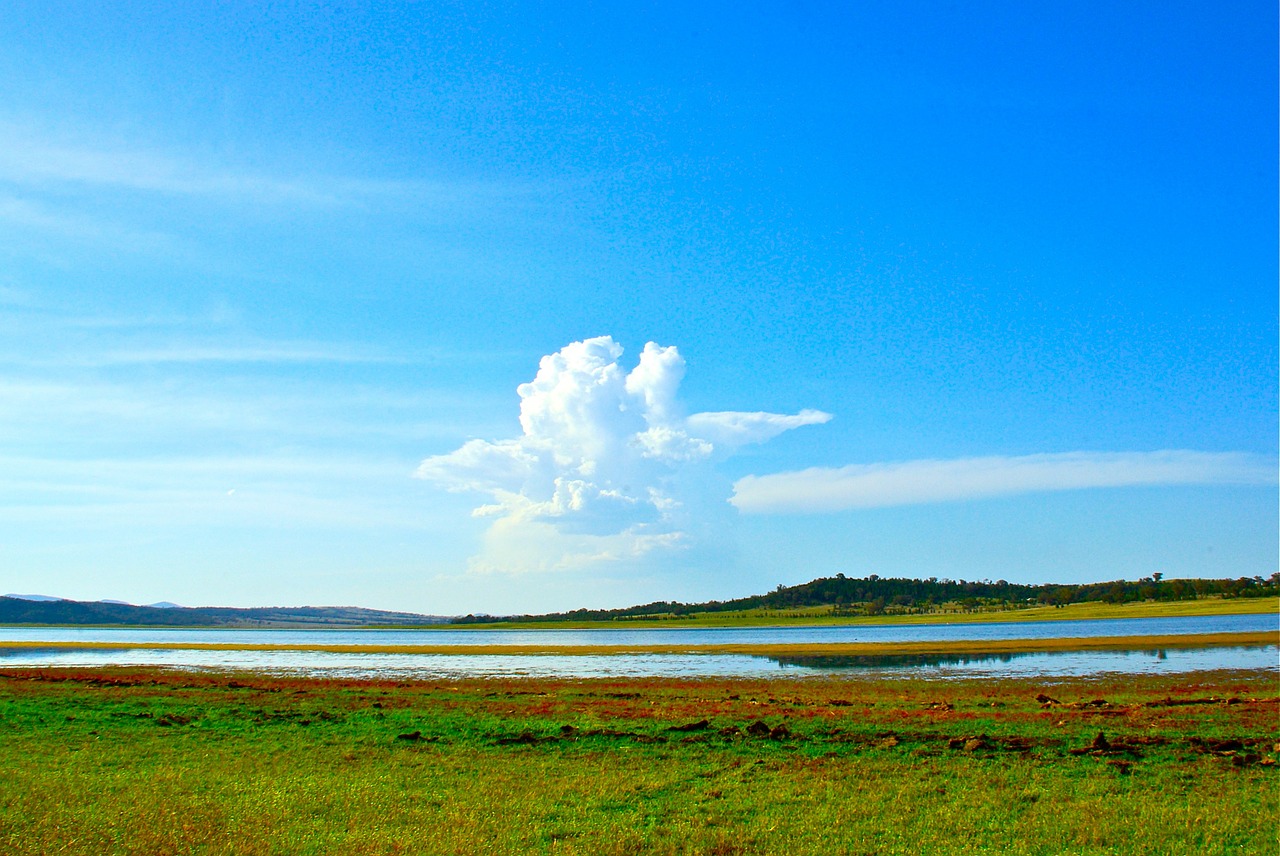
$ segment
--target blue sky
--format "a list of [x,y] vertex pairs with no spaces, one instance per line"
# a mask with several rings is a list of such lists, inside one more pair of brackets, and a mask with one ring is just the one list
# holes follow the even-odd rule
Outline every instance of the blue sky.
[[527,611],[739,596],[834,573],[1042,581],[1273,574],[1277,564],[1277,22],[1274,4],[867,4],[643,4],[348,4],[340,11],[303,4],[15,4],[0,19],[0,589],[78,598],[236,605],[350,604],[438,613]]

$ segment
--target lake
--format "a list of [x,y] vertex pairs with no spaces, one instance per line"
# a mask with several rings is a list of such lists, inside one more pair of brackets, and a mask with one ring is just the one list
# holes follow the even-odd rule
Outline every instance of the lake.
[[[1181,649],[1143,649],[1138,637],[1277,630],[1280,620],[1275,614],[935,625],[890,625],[718,628],[558,630],[421,629],[405,630],[216,630],[60,627],[0,627],[0,667],[80,666],[152,666],[185,669],[239,670],[356,678],[439,679],[470,677],[762,677],[857,674],[892,674],[941,677],[1066,676],[1113,673],[1164,674],[1223,669],[1270,669],[1279,671],[1277,645]],[[1022,653],[990,655],[907,655],[864,657],[800,656],[784,657],[738,654],[467,654],[468,646],[532,646],[767,644],[960,641],[1083,638],[1102,636],[1136,636],[1133,650]],[[457,645],[457,654],[349,653],[289,650],[288,645]],[[212,643],[280,646],[280,650],[171,650],[146,647],[160,643]],[[5,642],[110,643],[137,644],[135,649],[5,648]]]

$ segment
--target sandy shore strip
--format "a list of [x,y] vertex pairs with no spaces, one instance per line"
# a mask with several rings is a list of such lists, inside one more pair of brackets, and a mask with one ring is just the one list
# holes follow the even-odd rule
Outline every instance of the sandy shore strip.
[[664,645],[567,645],[563,644],[459,645],[422,644],[418,645],[173,642],[125,641],[116,642],[42,641],[20,641],[0,642],[0,649],[16,650],[51,649],[76,650],[173,650],[317,652],[351,654],[403,654],[477,656],[485,655],[554,656],[684,655],[827,656],[871,656],[937,654],[984,654],[1171,649],[1280,645],[1280,630],[1226,633],[956,641],[816,643],[767,643]]

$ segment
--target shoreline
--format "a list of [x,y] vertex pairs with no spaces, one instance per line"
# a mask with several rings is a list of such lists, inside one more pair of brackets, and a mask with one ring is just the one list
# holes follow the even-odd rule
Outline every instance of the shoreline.
[[1251,631],[1222,633],[994,640],[820,643],[715,643],[688,645],[530,645],[408,645],[283,643],[143,642],[14,641],[0,643],[0,650],[138,650],[306,652],[349,654],[399,654],[453,656],[605,656],[647,655],[848,656],[880,656],[930,654],[989,654],[1173,649],[1280,645],[1280,631]]

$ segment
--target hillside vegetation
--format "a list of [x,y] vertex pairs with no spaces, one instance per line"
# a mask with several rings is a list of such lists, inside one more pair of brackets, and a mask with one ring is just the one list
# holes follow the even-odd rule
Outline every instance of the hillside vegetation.
[[[469,615],[455,618],[352,607],[150,607],[108,601],[32,600],[0,595],[0,624],[245,628],[344,628],[441,625],[516,624],[675,621],[697,621],[702,625],[862,619],[950,620],[994,614],[1007,618],[1068,617],[1044,612],[1069,607],[1070,614],[1087,604],[1088,618],[1119,617],[1110,607],[1141,604],[1153,615],[1167,615],[1259,611],[1259,599],[1280,597],[1279,572],[1266,579],[1259,576],[1230,579],[1163,579],[1160,573],[1140,580],[1073,585],[1047,584],[1042,585],[941,579],[851,578],[842,574],[739,599],[698,603],[659,601],[620,609],[583,609],[539,615]],[[1231,608],[1228,601],[1238,602],[1243,608]]]
[[1280,596],[1280,572],[1265,578],[1258,576],[1233,579],[1166,579],[1160,574],[1138,580],[1073,585],[1053,584],[1031,585],[1003,581],[971,581],[930,578],[926,580],[878,577],[852,578],[841,574],[790,587],[780,585],[770,593],[731,600],[688,603],[661,601],[626,608],[598,610],[582,609],[550,614],[501,616],[473,615],[452,619],[453,624],[630,621],[704,618],[714,622],[719,617],[742,619],[783,615],[794,618],[834,618],[860,616],[912,616],[974,614],[1082,604],[1119,605],[1146,602],[1173,604],[1207,598],[1263,598]]

